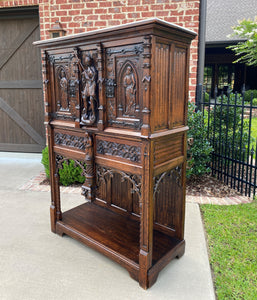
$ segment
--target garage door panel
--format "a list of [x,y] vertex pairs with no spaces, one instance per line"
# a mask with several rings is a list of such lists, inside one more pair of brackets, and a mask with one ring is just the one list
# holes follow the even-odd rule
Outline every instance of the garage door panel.
[[38,18],[16,18],[12,17],[11,19],[0,19],[0,118],[1,122],[0,143],[0,151],[22,151],[33,152],[41,151],[45,144],[44,112],[41,71],[41,62],[40,51],[32,45],[33,41],[40,39]]

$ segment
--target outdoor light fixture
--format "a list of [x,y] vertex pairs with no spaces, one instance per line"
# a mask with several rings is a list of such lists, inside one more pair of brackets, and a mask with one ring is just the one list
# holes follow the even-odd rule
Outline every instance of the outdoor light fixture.
[[56,21],[52,27],[50,30],[49,28],[50,38],[54,38],[58,37],[65,36],[66,32],[66,30],[64,30],[60,22],[58,21]]

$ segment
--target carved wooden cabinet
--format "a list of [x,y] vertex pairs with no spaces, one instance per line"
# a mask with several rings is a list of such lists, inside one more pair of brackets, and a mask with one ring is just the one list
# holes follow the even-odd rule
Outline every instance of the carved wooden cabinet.
[[[150,287],[155,281],[159,272],[172,259],[183,255],[185,247],[184,234],[185,194],[186,123],[188,88],[189,48],[191,40],[196,36],[193,32],[157,19],[152,19],[76,35],[36,42],[35,45],[41,47],[43,56],[44,89],[46,102],[46,110],[45,121],[47,125],[51,178],[51,230],[61,235],[66,234],[99,251],[125,267],[144,289]],[[82,193],[85,198],[85,203],[66,212],[61,211],[58,171],[69,158],[82,168],[85,181],[82,187]]]

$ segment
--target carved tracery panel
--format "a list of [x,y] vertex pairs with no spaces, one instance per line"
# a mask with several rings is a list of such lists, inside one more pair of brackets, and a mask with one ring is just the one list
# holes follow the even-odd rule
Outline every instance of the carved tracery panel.
[[142,118],[141,114],[142,106],[142,89],[140,89],[140,81],[142,77],[143,71],[141,67],[143,60],[142,54],[144,50],[141,44],[127,47],[126,46],[111,48],[106,50],[106,76],[105,87],[107,103],[107,117],[109,125],[116,127],[120,127],[140,129],[142,125]]

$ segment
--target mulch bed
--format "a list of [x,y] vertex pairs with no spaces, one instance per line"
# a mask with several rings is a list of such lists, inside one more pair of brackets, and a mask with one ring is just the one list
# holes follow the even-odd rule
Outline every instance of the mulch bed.
[[225,197],[230,197],[241,196],[241,194],[236,190],[215,178],[210,175],[203,175],[205,176],[189,178],[191,179],[186,181],[186,194],[189,196],[203,196],[220,198]]

